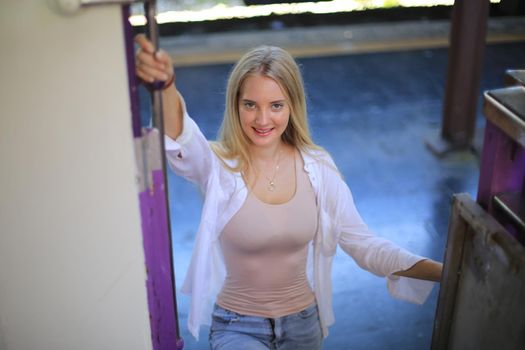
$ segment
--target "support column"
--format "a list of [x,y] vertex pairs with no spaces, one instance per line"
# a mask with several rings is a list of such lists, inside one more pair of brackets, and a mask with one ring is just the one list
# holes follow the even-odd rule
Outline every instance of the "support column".
[[437,139],[426,143],[437,156],[442,156],[451,151],[469,149],[472,143],[475,131],[477,105],[479,92],[479,87],[485,44],[487,20],[489,11],[489,0],[462,0],[454,2],[450,35],[449,57],[441,132]]

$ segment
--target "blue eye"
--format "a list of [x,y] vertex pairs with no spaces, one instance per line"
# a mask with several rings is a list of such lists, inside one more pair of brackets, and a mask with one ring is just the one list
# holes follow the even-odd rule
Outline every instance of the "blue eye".
[[281,103],[276,103],[272,104],[272,109],[277,110],[279,110],[283,108],[283,104]]
[[243,102],[244,107],[248,109],[253,109],[255,106],[256,105],[252,102],[247,101]]

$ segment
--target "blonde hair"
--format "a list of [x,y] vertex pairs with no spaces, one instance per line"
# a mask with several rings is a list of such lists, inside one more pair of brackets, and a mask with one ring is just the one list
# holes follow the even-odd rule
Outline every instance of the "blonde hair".
[[231,72],[227,84],[225,112],[217,141],[211,144],[213,150],[222,160],[229,159],[236,159],[238,163],[234,166],[225,165],[232,171],[241,171],[246,170],[250,163],[248,148],[250,141],[243,131],[240,123],[239,106],[240,91],[247,76],[258,74],[272,79],[278,84],[285,96],[290,107],[290,118],[287,127],[281,137],[284,142],[301,150],[314,149],[322,149],[315,145],[311,138],[308,125],[304,87],[300,69],[291,55],[281,48],[272,46],[260,46],[249,51],[236,63]]

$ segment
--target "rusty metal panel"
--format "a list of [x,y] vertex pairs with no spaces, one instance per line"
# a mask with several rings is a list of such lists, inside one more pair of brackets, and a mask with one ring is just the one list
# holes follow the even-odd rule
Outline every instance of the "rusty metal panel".
[[504,350],[525,349],[525,248],[518,242],[494,219],[466,194],[458,194],[454,199],[446,249],[444,270],[436,313],[432,343],[432,349],[485,350],[493,349]]
[[484,112],[488,120],[505,132],[505,134],[523,147],[525,147],[525,87],[521,86],[514,86],[506,88],[496,89],[485,92],[484,97]]
[[511,86],[518,85],[525,86],[525,69],[509,69],[505,71],[504,80],[505,86]]

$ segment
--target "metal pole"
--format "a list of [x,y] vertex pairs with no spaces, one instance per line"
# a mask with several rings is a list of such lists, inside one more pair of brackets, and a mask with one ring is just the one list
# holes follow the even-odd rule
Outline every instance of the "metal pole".
[[[178,313],[176,297],[176,290],[174,269],[172,241],[171,234],[170,211],[167,181],[168,177],[167,170],[167,166],[164,141],[164,125],[162,101],[162,92],[161,88],[165,85],[163,81],[156,81],[151,86],[152,116],[152,121],[153,127],[158,129],[160,136],[160,147],[162,159],[162,167],[164,179],[165,206],[168,214],[167,219],[169,249],[171,273],[174,313],[177,338],[176,349],[182,349],[184,343],[180,337],[180,331],[178,319]],[[147,0],[144,4],[144,8],[147,21],[147,35],[157,51],[159,45],[158,27],[155,18],[156,14],[156,0]]]
[[455,2],[453,7],[452,26],[450,36],[450,45],[449,58],[441,135],[444,140],[448,142],[451,149],[465,149],[470,147],[475,131],[477,105],[479,93],[478,91],[485,45],[486,27],[489,9],[489,0],[461,0]]

